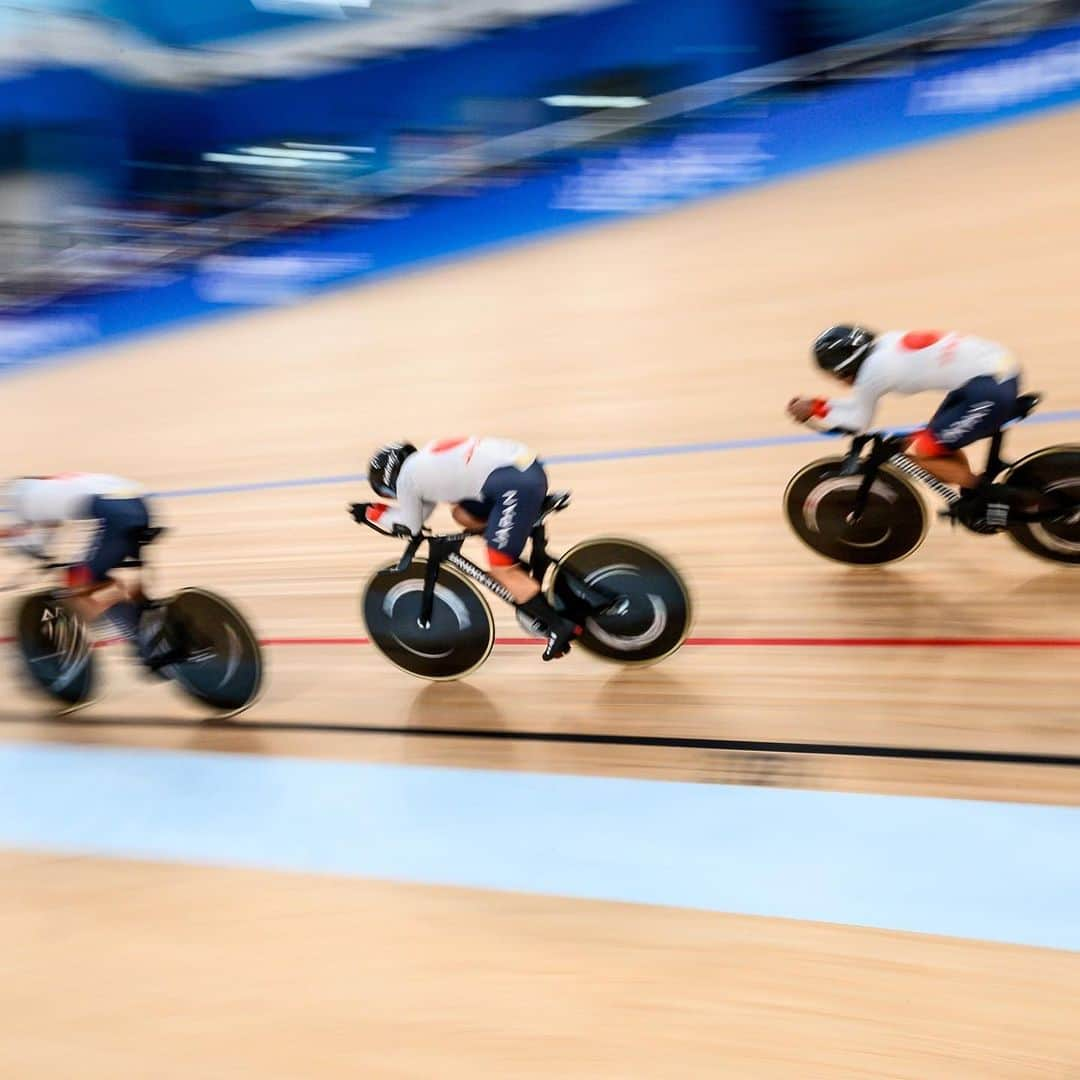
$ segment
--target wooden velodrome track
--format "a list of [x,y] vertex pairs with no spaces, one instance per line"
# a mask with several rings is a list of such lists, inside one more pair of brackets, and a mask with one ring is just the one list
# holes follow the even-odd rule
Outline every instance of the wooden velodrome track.
[[[1080,112],[1071,111],[607,229],[587,231],[267,313],[210,323],[6,381],[0,399],[0,446],[10,471],[108,470],[137,477],[157,492],[358,473],[376,442],[474,432],[518,436],[548,456],[791,435],[781,411],[789,395],[822,387],[809,370],[806,343],[829,321],[965,327],[1012,344],[1049,410],[1080,409],[1076,251],[1080,243]],[[4,970],[0,1075],[16,1077],[585,1076],[1080,1077],[1080,959],[1074,954],[831,926],[623,905],[232,870],[6,854],[0,925]],[[574,506],[552,526],[556,546],[603,531],[642,536],[672,555],[686,572],[696,598],[695,638],[749,640],[689,646],[660,667],[627,675],[580,654],[549,668],[529,645],[501,645],[467,683],[430,686],[407,678],[364,645],[299,643],[271,645],[267,695],[233,730],[207,727],[169,691],[137,680],[117,650],[107,650],[108,697],[71,723],[57,724],[4,673],[3,739],[55,740],[1080,804],[1080,769],[1058,764],[787,753],[794,742],[1080,757],[1080,577],[1035,560],[1006,543],[934,527],[920,552],[887,572],[851,572],[816,559],[787,532],[778,505],[787,477],[830,446],[782,445],[551,466],[553,484],[574,490]],[[171,531],[156,553],[161,586],[201,583],[234,596],[269,640],[358,638],[358,588],[397,547],[350,523],[343,506],[367,491],[359,484],[326,484],[163,499],[158,506]],[[367,725],[759,741],[756,751],[359,733]],[[997,638],[998,645],[839,647],[777,638]],[[1080,421],[1021,426],[1010,438],[1013,451],[1080,438]],[[908,399],[889,406],[885,419],[916,422],[933,402]],[[521,637],[505,608],[498,633]]]

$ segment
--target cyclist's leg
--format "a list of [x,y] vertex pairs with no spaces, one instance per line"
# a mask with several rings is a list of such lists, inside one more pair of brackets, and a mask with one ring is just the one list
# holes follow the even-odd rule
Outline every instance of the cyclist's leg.
[[454,520],[467,531],[479,534],[485,530],[493,508],[493,503],[489,498],[480,500],[465,500],[453,505],[451,510]]
[[580,631],[576,624],[555,610],[542,595],[540,587],[519,559],[540,514],[548,487],[546,473],[537,461],[525,469],[509,466],[494,471],[485,486],[484,495],[492,500],[493,508],[485,529],[491,575],[507,589],[520,613],[528,619],[532,627],[548,640],[542,657],[545,661],[557,659],[567,653],[574,638]]
[[484,532],[492,575],[509,589],[518,603],[528,600],[539,592],[539,586],[520,564],[519,560],[540,513],[548,488],[546,472],[539,463],[535,462],[525,469],[509,466],[494,470],[485,484],[483,494],[493,507],[487,519]]
[[957,486],[963,491],[974,488],[979,480],[970,465],[963,448],[974,442],[993,436],[1013,415],[1018,389],[1018,380],[1014,378],[999,382],[991,376],[980,376],[949,394],[924,429],[915,435],[908,446],[908,454],[943,482]]
[[70,569],[68,578],[70,604],[86,621],[91,622],[106,614],[125,636],[133,636],[138,624],[140,611],[127,588],[112,578],[111,571],[129,558],[139,556],[138,542],[133,538],[136,531],[147,527],[149,519],[147,506],[142,499],[110,499],[98,497],[94,499],[91,509],[97,520],[97,530],[83,561]]

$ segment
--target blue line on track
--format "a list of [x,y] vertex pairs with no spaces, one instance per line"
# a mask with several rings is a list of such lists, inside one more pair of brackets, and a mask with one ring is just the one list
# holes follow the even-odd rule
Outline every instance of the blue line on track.
[[178,489],[152,493],[153,498],[178,498],[261,491],[267,490],[321,486],[341,485],[366,480],[366,474],[357,473],[327,476],[278,480]]
[[[630,448],[567,454],[545,455],[544,462],[551,465],[565,465],[699,454],[720,453],[822,442],[830,437],[817,434],[792,434],[785,435]],[[178,498],[241,493],[269,490],[350,484],[366,481],[366,474],[355,473],[177,489],[153,493],[158,498]],[[1080,410],[1063,410],[1036,415],[1024,421],[1025,425],[1057,423],[1080,420]]]
[[[567,465],[661,457],[728,452],[825,442],[831,437],[818,434],[793,434],[716,441],[629,448],[545,456],[544,463],[552,465]],[[362,483],[366,481],[366,473],[354,473],[173,489],[151,493],[156,498],[187,498],[274,490]],[[1080,421],[1080,410],[1062,410],[1040,414],[1025,421],[1025,425]],[[9,513],[8,508],[1,508],[0,513]]]

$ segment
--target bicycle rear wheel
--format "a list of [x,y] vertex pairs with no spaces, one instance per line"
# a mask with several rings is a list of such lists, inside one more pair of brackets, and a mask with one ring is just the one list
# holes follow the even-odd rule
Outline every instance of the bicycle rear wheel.
[[[554,570],[548,592],[552,603],[582,624],[581,646],[595,655],[624,664],[642,665],[659,662],[677,650],[686,638],[692,618],[690,595],[680,574],[662,555],[639,543],[617,538],[598,538],[579,543],[560,558]],[[623,600],[619,611],[593,616],[580,609],[581,601],[568,581],[572,575],[596,591]]]
[[198,588],[184,588],[165,601],[163,632],[166,645],[186,657],[165,669],[189,696],[226,716],[233,715],[247,708],[256,700],[262,684],[263,668],[261,649],[249,623],[232,604],[217,594]]
[[1019,522],[1009,526],[1008,534],[1013,542],[1036,556],[1064,565],[1080,565],[1080,445],[1060,445],[1034,452],[1012,466],[1005,476],[1005,482],[1012,488],[1039,494],[1043,507],[1058,505],[1077,508],[1057,518],[1036,522]]

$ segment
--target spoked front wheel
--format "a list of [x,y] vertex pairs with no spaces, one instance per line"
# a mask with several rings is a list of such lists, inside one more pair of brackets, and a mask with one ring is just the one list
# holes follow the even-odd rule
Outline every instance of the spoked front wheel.
[[494,643],[494,622],[489,606],[477,587],[452,567],[441,564],[435,584],[430,619],[424,621],[422,609],[427,560],[414,559],[406,570],[398,573],[395,562],[375,572],[365,587],[362,597],[363,618],[371,641],[392,664],[417,677],[437,681],[459,679],[477,669],[488,658]]
[[16,616],[16,641],[23,665],[33,684],[62,705],[70,708],[87,704],[92,700],[96,680],[92,642],[84,622],[49,590],[25,596],[19,605]]
[[[678,571],[660,554],[640,544],[617,538],[588,539],[570,550],[556,564],[549,588],[550,601],[583,624],[579,643],[591,653],[610,660],[630,664],[655,663],[677,650],[686,638],[691,622],[690,595]],[[574,578],[614,601],[610,612],[593,616],[582,610],[580,593],[571,585]]]
[[904,559],[921,545],[928,527],[928,515],[918,492],[908,479],[887,464],[881,466],[871,486],[865,508],[856,521],[849,520],[863,479],[862,474],[846,475],[841,470],[843,458],[825,458],[806,466],[791,479],[784,495],[784,512],[796,536],[819,555],[848,565],[878,566]]
[[164,602],[162,633],[167,649],[183,657],[165,669],[188,695],[227,716],[242,711],[255,701],[262,685],[263,667],[260,645],[247,620],[225,599],[211,592],[195,588],[185,588]]
[[1005,482],[1022,495],[1030,492],[1035,509],[1042,511],[1060,506],[1063,514],[1034,522],[1018,522],[1009,526],[1008,534],[1017,545],[1038,556],[1061,564],[1080,565],[1080,446],[1060,445],[1032,453],[1014,465],[1006,474]]

